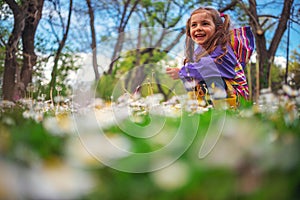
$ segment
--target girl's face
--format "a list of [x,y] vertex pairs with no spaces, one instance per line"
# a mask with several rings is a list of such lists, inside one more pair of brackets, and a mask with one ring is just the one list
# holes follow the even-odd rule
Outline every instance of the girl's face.
[[200,12],[202,13],[199,13],[192,15],[190,25],[190,34],[193,41],[198,44],[201,45],[205,44],[213,35],[215,32],[216,27],[211,16],[205,12]]

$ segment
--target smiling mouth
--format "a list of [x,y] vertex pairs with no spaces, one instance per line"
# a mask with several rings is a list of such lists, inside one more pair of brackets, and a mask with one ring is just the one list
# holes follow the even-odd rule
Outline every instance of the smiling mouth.
[[196,34],[194,37],[198,39],[204,38],[205,36],[205,34]]

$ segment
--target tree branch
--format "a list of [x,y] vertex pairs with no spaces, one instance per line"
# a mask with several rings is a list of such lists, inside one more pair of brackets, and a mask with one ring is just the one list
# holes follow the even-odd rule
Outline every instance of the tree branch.
[[290,0],[288,1],[284,1],[284,6],[282,10],[281,17],[279,18],[279,22],[275,32],[275,34],[270,44],[269,53],[270,55],[274,55],[277,49],[281,39],[287,27],[287,21],[288,21],[290,17],[290,13],[292,6],[294,0]]
[[[261,27],[258,21],[256,9],[256,1],[254,0],[249,0],[250,4],[250,8],[249,10],[245,4],[244,4],[242,0],[239,0],[240,4],[243,9],[251,19],[256,26],[257,29],[261,29]],[[253,10],[251,13],[250,9],[253,8]]]
[[21,7],[19,7],[19,5],[13,0],[5,0],[5,1],[9,6],[13,12],[14,16],[15,15],[21,12]]
[[220,8],[219,11],[220,13],[224,12],[233,8],[237,5],[238,1],[239,0],[233,0],[231,3],[227,4],[224,8]]

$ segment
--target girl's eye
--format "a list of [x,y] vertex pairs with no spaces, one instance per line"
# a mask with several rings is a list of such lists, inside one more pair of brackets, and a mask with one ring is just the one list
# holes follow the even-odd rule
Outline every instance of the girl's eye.
[[192,26],[190,27],[196,27],[198,25],[194,23],[190,25]]

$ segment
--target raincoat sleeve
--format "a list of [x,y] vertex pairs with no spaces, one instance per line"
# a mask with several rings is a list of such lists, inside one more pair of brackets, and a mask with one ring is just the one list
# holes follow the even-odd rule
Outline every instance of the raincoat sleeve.
[[195,79],[201,81],[207,79],[216,77],[220,77],[229,79],[233,79],[236,75],[235,71],[235,67],[237,63],[237,60],[235,55],[231,47],[229,45],[227,46],[228,52],[226,55],[221,58],[223,59],[216,62],[215,61],[215,60],[218,56],[222,54],[223,52],[220,46],[218,46],[214,52],[213,52],[208,56],[202,57],[198,62],[194,63],[188,63],[184,66],[183,66],[179,72],[179,77],[183,80]]

